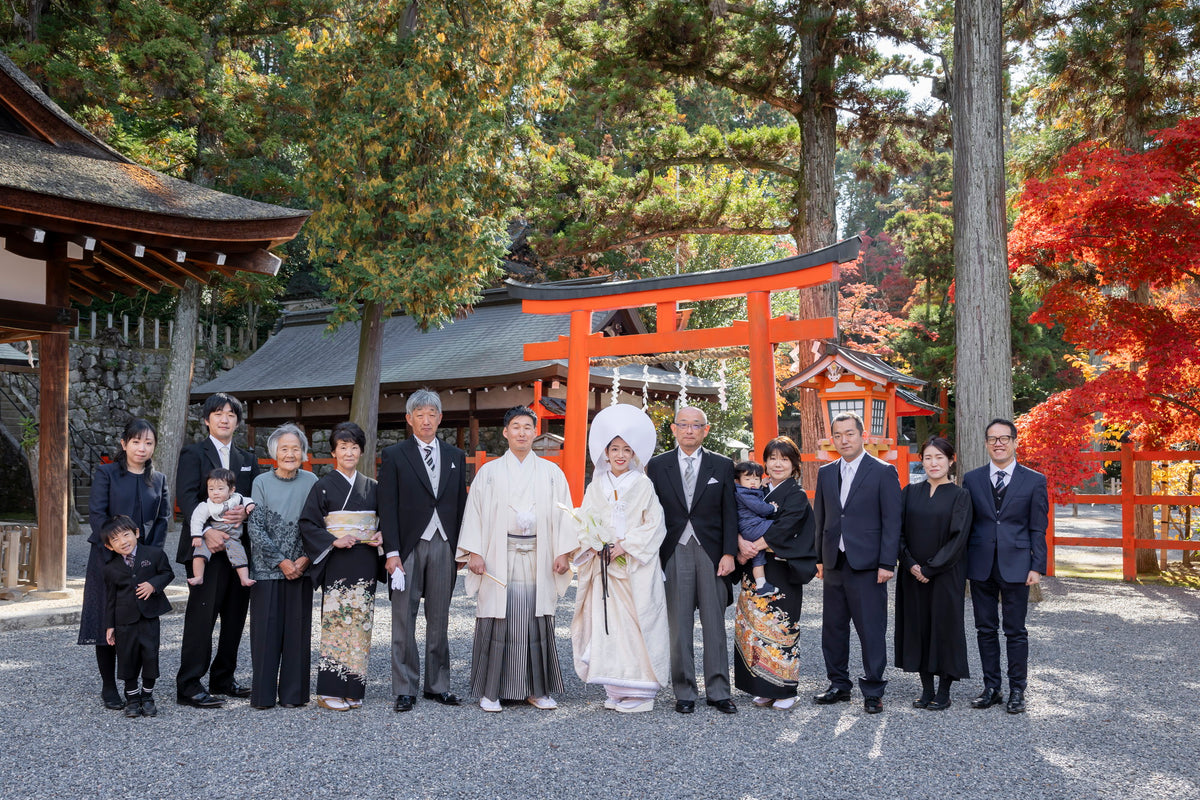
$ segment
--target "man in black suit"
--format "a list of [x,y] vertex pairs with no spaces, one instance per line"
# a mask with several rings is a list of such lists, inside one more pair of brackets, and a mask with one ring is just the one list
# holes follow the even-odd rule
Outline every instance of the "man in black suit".
[[677,411],[672,428],[678,447],[651,459],[646,468],[664,512],[667,533],[659,554],[666,574],[666,596],[671,645],[671,673],[677,713],[693,713],[698,693],[693,657],[694,617],[699,610],[704,650],[703,661],[707,704],[728,715],[738,711],[731,698],[724,610],[733,600],[728,576],[734,571],[738,529],[732,460],[706,450],[701,445],[710,428],[703,410],[686,406]]
[[972,701],[972,708],[987,708],[1002,702],[1001,685],[998,606],[1002,614],[1007,654],[1009,686],[1008,713],[1024,713],[1028,652],[1026,621],[1029,587],[1039,582],[1047,567],[1048,492],[1045,476],[1016,462],[1017,429],[1009,419],[994,419],[984,431],[991,464],[967,472],[962,484],[970,492],[974,513],[967,549],[967,569],[985,686],[983,692]]
[[[387,558],[385,570],[392,576],[392,683],[396,712],[410,711],[415,704],[420,665],[415,637],[418,608],[422,597],[425,601],[426,636],[424,697],[448,705],[460,705],[457,696],[450,692],[450,666],[448,636],[449,608],[456,577],[455,553],[466,498],[465,453],[435,437],[443,414],[439,395],[424,389],[408,397],[406,419],[414,435],[383,450],[378,492],[381,531]],[[396,588],[402,578],[403,589]]]
[[[176,684],[178,703],[199,708],[220,707],[224,702],[212,694],[249,698],[250,690],[235,680],[237,656],[249,604],[249,589],[242,586],[224,550],[224,542],[231,537],[223,531],[208,528],[203,535],[212,554],[202,585],[190,586]],[[217,393],[206,399],[200,413],[210,435],[204,440],[187,446],[181,451],[177,473],[176,496],[184,521],[190,520],[196,506],[207,499],[207,475],[213,469],[223,467],[235,472],[237,493],[250,497],[253,480],[260,470],[254,452],[233,446],[232,437],[244,418],[242,403],[227,393]],[[176,562],[186,565],[188,577],[192,577],[192,548],[190,535],[180,534]],[[243,525],[248,515],[245,509],[241,506],[228,510],[223,519],[232,525]],[[212,651],[212,636],[218,615],[221,621],[221,630],[215,658]],[[250,541],[244,527],[240,541],[249,553]],[[210,678],[211,695],[201,682],[207,672]]]
[[813,700],[822,705],[850,700],[852,684],[849,675],[849,631],[852,621],[859,638],[865,675],[859,681],[866,713],[881,713],[886,682],[887,581],[893,577],[897,565],[901,520],[901,492],[896,468],[866,453],[863,444],[864,421],[856,412],[838,414],[832,421],[831,438],[842,459],[819,469],[813,513],[818,533],[818,577],[823,579],[822,649],[830,686]]

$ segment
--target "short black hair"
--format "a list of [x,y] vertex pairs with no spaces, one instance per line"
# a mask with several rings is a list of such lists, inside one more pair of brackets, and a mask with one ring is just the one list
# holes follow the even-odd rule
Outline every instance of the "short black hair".
[[735,464],[734,468],[735,472],[735,478],[739,479],[746,475],[750,475],[761,478],[765,474],[763,466],[753,461],[743,461]]
[[99,533],[100,538],[103,542],[107,543],[118,534],[125,531],[132,531],[140,536],[140,531],[138,526],[128,515],[116,515],[105,522]]
[[843,411],[834,417],[831,422],[831,431],[833,426],[840,422],[853,420],[859,433],[863,433],[865,430],[864,422],[862,416],[853,411]]
[[237,475],[231,470],[223,468],[215,468],[206,475],[206,481],[216,480],[221,481],[227,484],[231,490],[236,490]]
[[926,449],[932,447],[946,456],[948,460],[955,461],[956,452],[954,447],[947,439],[937,436],[931,436],[925,440],[920,449],[920,453],[922,457]]
[[538,419],[534,411],[530,408],[526,406],[516,406],[507,410],[504,416],[502,427],[506,428],[516,417],[522,416],[526,416],[530,418],[536,427]]
[[336,425],[333,430],[330,437],[330,444],[331,450],[336,448],[338,441],[346,441],[358,445],[361,451],[366,449],[366,437],[365,433],[361,427],[355,423],[350,421],[344,421]]
[[239,426],[244,420],[244,409],[242,403],[233,395],[223,392],[217,392],[205,399],[201,412],[201,418],[207,424],[208,417],[228,405],[237,418]]
[[1011,432],[1012,439],[1018,439],[1018,431],[1013,421],[1003,418],[995,418],[986,425],[984,432],[986,437],[988,429],[997,424],[1007,426]]

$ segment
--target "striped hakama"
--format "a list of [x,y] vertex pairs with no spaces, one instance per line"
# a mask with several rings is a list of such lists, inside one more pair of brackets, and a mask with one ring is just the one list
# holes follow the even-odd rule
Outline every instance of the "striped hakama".
[[564,690],[555,641],[553,616],[536,616],[536,536],[509,534],[507,542],[507,618],[479,617],[476,621],[472,663],[471,695],[492,699],[521,700],[531,696],[540,697]]

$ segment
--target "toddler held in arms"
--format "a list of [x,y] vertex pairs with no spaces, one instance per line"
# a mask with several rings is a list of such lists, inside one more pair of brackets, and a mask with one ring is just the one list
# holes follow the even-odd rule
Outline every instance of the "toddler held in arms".
[[204,531],[215,528],[231,536],[225,543],[225,551],[243,586],[251,586],[256,582],[249,577],[247,554],[239,538],[241,534],[240,526],[225,522],[223,518],[225,512],[238,506],[244,506],[248,514],[252,511],[255,504],[252,498],[244,498],[236,492],[236,475],[230,469],[216,468],[207,475],[208,501],[201,503],[195,508],[190,521],[193,550],[193,577],[188,579],[189,584],[194,586],[203,584],[206,565],[212,554],[204,539]]
[[[738,508],[739,535],[748,541],[756,541],[761,538],[773,523],[773,516],[778,508],[777,504],[765,502],[762,487],[763,467],[755,462],[746,461],[736,464],[734,468],[736,483],[735,489]],[[766,581],[764,567],[766,560],[765,554],[761,550],[751,559],[752,572],[756,583],[755,593],[761,596],[769,595],[776,591],[776,587]]]

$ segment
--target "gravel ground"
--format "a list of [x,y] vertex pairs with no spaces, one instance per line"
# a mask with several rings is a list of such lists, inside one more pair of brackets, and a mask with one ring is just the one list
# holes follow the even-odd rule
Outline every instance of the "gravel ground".
[[[1009,716],[999,707],[977,712],[967,702],[981,687],[973,637],[969,641],[974,679],[956,688],[953,708],[942,713],[912,710],[910,702],[920,688],[915,676],[891,670],[885,713],[867,717],[856,694],[854,702],[826,709],[803,700],[789,712],[756,709],[739,693],[739,714],[724,716],[701,704],[691,717],[675,714],[667,691],[650,714],[624,715],[602,710],[602,689],[582,686],[572,671],[568,629],[574,591],[562,602],[558,619],[559,651],[567,686],[557,711],[544,712],[519,704],[487,715],[473,704],[450,709],[422,699],[410,714],[391,711],[389,654],[390,612],[382,603],[377,614],[366,703],[360,711],[339,714],[315,708],[256,711],[240,699],[215,712],[182,708],[172,702],[183,616],[164,617],[159,717],[129,720],[100,706],[91,649],[75,646],[74,627],[0,633],[0,687],[11,700],[0,729],[0,798],[118,798],[226,796],[235,798],[616,797],[852,798],[865,795],[913,798],[1127,798],[1200,797],[1200,769],[1196,757],[1200,723],[1193,709],[1200,681],[1184,664],[1200,661],[1200,591],[1094,581],[1046,579],[1045,599],[1030,610],[1031,663],[1027,715]],[[454,600],[451,632],[453,691],[466,695],[474,605],[460,591]],[[806,655],[801,690],[805,698],[826,686],[819,651],[820,591],[811,591],[803,619],[802,649]],[[241,679],[249,680],[249,651],[243,641]]]

